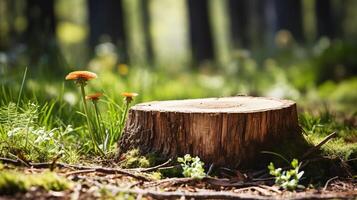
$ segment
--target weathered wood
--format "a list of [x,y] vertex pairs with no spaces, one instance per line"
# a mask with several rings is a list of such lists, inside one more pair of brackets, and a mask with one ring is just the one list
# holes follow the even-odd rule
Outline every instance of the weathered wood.
[[153,102],[139,104],[131,108],[123,135],[119,143],[121,152],[125,152],[133,148],[138,148],[144,153],[153,152],[167,158],[172,157],[181,156],[187,153],[198,156],[207,163],[214,163],[220,165],[236,166],[241,163],[248,163],[254,160],[255,156],[262,150],[269,150],[269,146],[278,144],[281,139],[299,133],[296,105],[293,101],[261,97],[250,97],[240,96],[235,97],[197,99]]

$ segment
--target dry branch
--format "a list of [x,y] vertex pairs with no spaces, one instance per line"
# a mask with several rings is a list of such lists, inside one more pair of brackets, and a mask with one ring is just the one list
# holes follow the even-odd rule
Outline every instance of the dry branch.
[[145,172],[151,172],[162,168],[167,166],[172,160],[173,159],[170,159],[165,162],[156,166],[147,168],[139,168],[127,169],[130,171]]

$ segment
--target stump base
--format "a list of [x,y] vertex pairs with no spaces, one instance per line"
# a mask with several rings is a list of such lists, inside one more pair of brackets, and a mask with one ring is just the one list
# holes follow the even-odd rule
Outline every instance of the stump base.
[[288,137],[298,136],[299,130],[296,105],[293,101],[261,97],[240,97],[233,97],[198,99],[152,102],[139,104],[130,108],[129,115],[123,135],[119,143],[121,152],[125,152],[133,148],[139,148],[142,153],[156,153],[164,158],[168,158],[190,154],[194,156],[199,156],[204,162],[235,167],[240,164],[247,164],[252,163],[261,150],[269,150],[275,145],[279,145],[279,142]]

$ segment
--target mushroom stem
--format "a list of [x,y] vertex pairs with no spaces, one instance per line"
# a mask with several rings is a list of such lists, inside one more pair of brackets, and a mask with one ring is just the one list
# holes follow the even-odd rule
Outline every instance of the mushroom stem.
[[103,146],[103,150],[106,151],[107,147],[105,143],[105,129],[102,129],[105,127],[102,127],[100,122],[101,122],[100,118],[99,109],[97,103],[97,102],[98,101],[94,100],[92,101],[94,106],[96,117],[97,124],[100,134],[100,139],[103,141],[101,141]]
[[84,108],[85,113],[87,121],[88,129],[91,136],[92,142],[94,146],[94,149],[98,149],[101,154],[104,155],[105,155],[103,151],[100,148],[95,140],[93,130],[92,132],[92,127],[89,119],[89,115],[87,114],[89,114],[87,105],[85,97],[85,92],[84,88],[85,84],[81,82],[80,85],[82,97]]

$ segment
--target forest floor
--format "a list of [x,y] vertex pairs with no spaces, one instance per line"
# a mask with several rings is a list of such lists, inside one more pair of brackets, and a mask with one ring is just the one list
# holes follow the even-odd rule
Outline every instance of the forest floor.
[[[3,193],[9,193],[9,195],[0,196],[0,199],[91,199],[357,199],[357,179],[353,176],[349,178],[344,178],[337,176],[330,178],[319,186],[309,186],[304,189],[299,189],[295,191],[282,190],[277,186],[275,186],[273,178],[266,176],[267,170],[258,172],[243,173],[237,172],[235,176],[220,178],[208,176],[200,180],[191,178],[167,178],[159,180],[154,178],[151,173],[161,168],[170,167],[168,162],[149,168],[122,169],[111,165],[106,164],[112,167],[94,166],[86,166],[72,165],[60,163],[27,163],[27,167],[20,166],[26,164],[19,160],[2,159],[3,163],[3,169],[8,171],[12,170],[19,174],[32,175],[47,173],[53,173],[60,178],[53,184],[57,187],[65,182],[68,182],[68,188],[61,191],[46,190],[44,187],[33,186],[26,190],[11,195],[11,191],[18,186],[10,185]],[[260,174],[260,177],[267,177],[265,178],[249,178],[252,173]],[[50,181],[48,177],[46,181]]]
[[[247,172],[243,171],[230,170],[229,175],[218,174],[207,172],[208,176],[202,179],[182,178],[182,172],[178,175],[157,177],[158,170],[168,167],[174,167],[174,163],[167,164],[164,160],[154,164],[150,163],[151,168],[129,168],[120,165],[116,162],[106,160],[109,156],[105,158],[94,153],[84,119],[79,102],[71,106],[61,98],[65,95],[63,81],[57,87],[59,95],[52,103],[48,103],[48,99],[54,99],[41,90],[29,90],[29,93],[35,95],[35,100],[26,98],[20,100],[21,92],[17,95],[13,87],[13,82],[9,81],[10,85],[8,95],[3,85],[0,101],[0,115],[3,119],[0,128],[0,200],[5,199],[193,199],[357,199],[357,123],[354,101],[347,98],[353,105],[349,110],[351,114],[335,114],[328,111],[320,113],[316,105],[311,105],[311,110],[307,109],[299,111],[299,122],[305,137],[313,146],[318,147],[319,154],[318,161],[312,161],[317,157],[310,157],[310,164],[305,168],[301,168],[305,173],[302,182],[305,188],[292,191],[282,189],[275,185],[274,177],[270,176],[267,165],[259,170]],[[153,92],[149,92],[155,95],[140,100],[156,99],[185,98],[177,93],[176,87],[191,98],[204,96],[206,89],[198,89],[190,85],[198,85],[191,81],[186,81],[189,85],[182,85],[182,81],[175,81],[171,83],[166,78],[158,82],[154,80],[151,88],[158,88]],[[300,158],[309,151],[299,146],[293,148],[291,143],[277,145],[287,159]],[[106,113],[105,123],[117,127],[116,122],[121,121],[112,116],[121,116],[122,109],[116,109],[120,104],[108,100],[109,107]],[[122,83],[115,79],[106,77],[108,91],[119,91]],[[301,154],[290,156],[289,150],[303,150]],[[36,84],[46,86],[53,81],[43,81]],[[347,91],[340,94],[354,94],[349,86]],[[116,145],[112,145],[112,152],[119,152]],[[175,91],[171,96],[165,96],[168,91]],[[298,159],[303,163],[307,163],[307,159]],[[127,80],[138,80],[128,76]],[[130,88],[131,91],[138,91],[137,88]],[[162,87],[155,87],[161,82]],[[112,85],[117,82],[118,88]],[[34,130],[28,132],[30,126]],[[118,102],[122,97],[117,96]],[[273,156],[270,161],[275,162]],[[213,95],[209,90],[207,94]],[[73,165],[66,163],[78,163]],[[161,96],[156,94],[166,94]],[[166,165],[157,165],[161,163]]]

